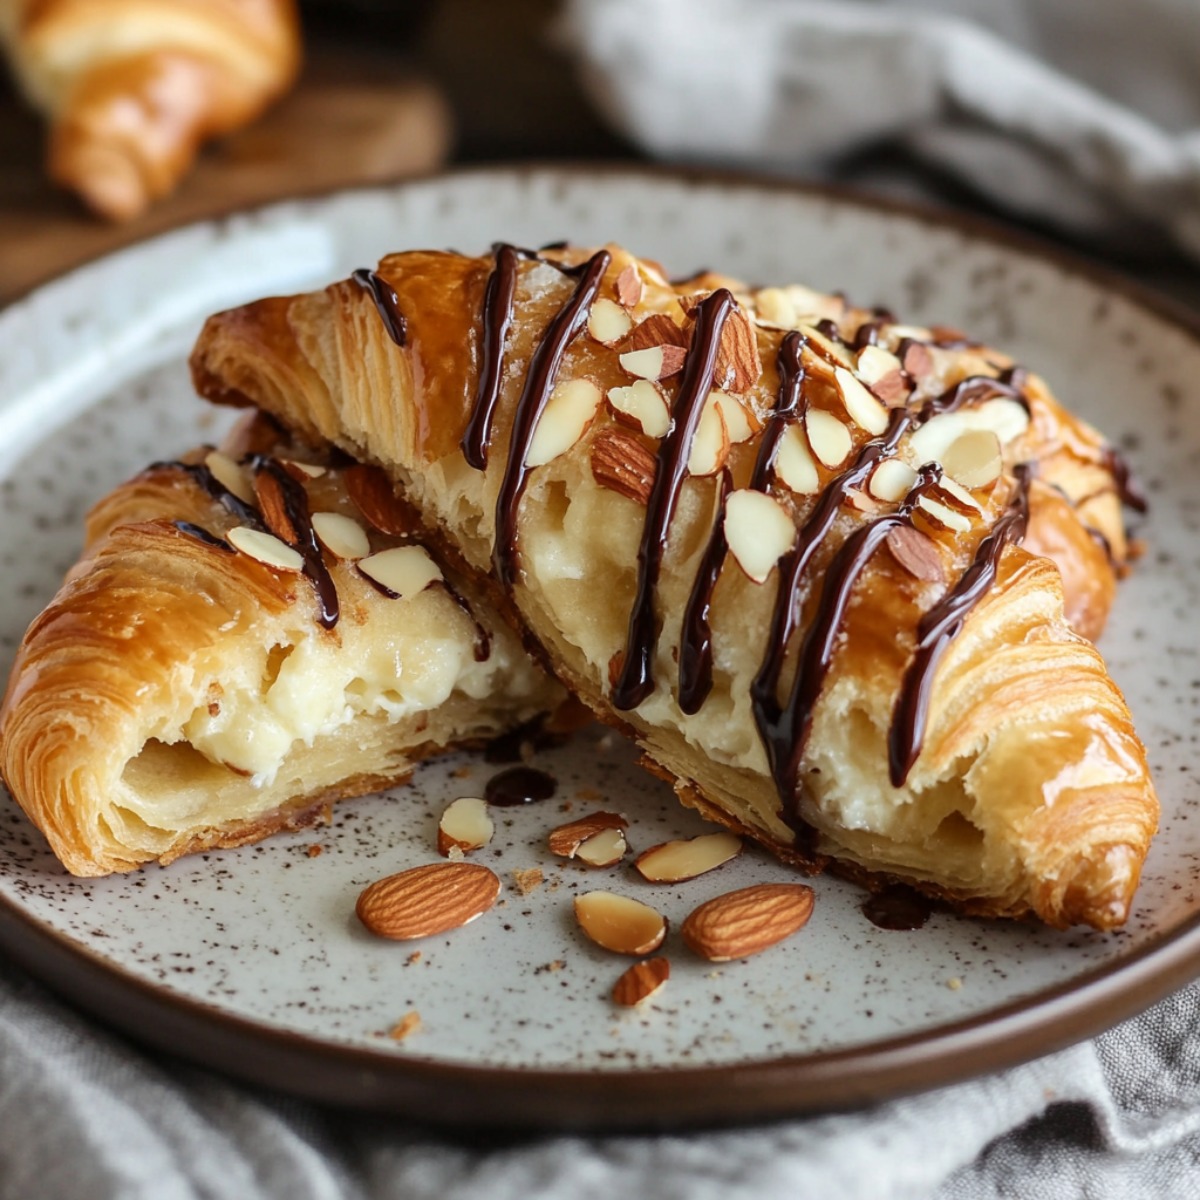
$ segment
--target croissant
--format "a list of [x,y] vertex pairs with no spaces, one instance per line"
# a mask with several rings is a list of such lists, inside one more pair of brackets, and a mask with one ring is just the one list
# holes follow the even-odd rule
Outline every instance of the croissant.
[[488,257],[410,251],[313,294],[262,301],[209,318],[191,357],[194,383],[215,402],[259,405],[290,428],[384,467],[423,516],[427,529],[539,646],[558,677],[602,718],[630,734],[684,802],[808,871],[831,865],[872,885],[899,879],[968,913],[1111,928],[1125,921],[1159,811],[1145,756],[1122,698],[1090,640],[1107,618],[1115,573],[1128,556],[1120,504],[1141,502],[1120,460],[1097,432],[1062,409],[1040,378],[953,330],[901,325],[892,314],[798,287],[753,289],[711,273],[671,285],[657,266],[617,248],[530,252],[502,244]]
[[530,661],[515,637],[455,574],[432,559],[381,472],[303,446],[257,419],[218,452],[208,448],[151,467],[104,498],[89,515],[86,549],[56,597],[31,626],[20,646],[0,715],[0,769],[11,791],[72,874],[100,875],[211,848],[234,846],[323,819],[333,801],[401,783],[419,759],[454,745],[486,739],[558,706],[562,694]]
[[51,122],[48,156],[50,174],[57,182],[77,192],[92,209],[111,220],[129,219],[172,190],[189,168],[203,142],[247,124],[292,84],[300,65],[300,32],[294,0],[0,0],[0,30],[16,77],[27,97]]

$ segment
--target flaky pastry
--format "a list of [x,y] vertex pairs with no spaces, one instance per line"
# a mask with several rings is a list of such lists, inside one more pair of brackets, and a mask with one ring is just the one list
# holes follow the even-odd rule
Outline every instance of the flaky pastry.
[[798,287],[754,289],[713,274],[671,285],[658,267],[618,249],[526,251],[502,244],[486,257],[410,251],[314,294],[261,301],[209,319],[192,357],[199,391],[218,402],[259,405],[307,438],[326,439],[388,471],[427,524],[541,649],[556,675],[602,717],[630,733],[684,801],[807,870],[830,864],[870,882],[899,878],[968,912],[1110,928],[1125,921],[1159,809],[1143,752],[1122,698],[1090,640],[1107,618],[1115,570],[1127,556],[1120,500],[1139,503],[1117,456],[1094,430],[1064,411],[1037,376],[953,330],[901,325],[892,314]]
[[531,663],[515,637],[465,581],[433,558],[381,471],[303,446],[257,419],[219,451],[203,449],[147,469],[100,502],[89,515],[86,550],[58,594],[31,626],[19,649],[0,716],[0,769],[13,794],[71,873],[99,875],[214,847],[235,846],[323,819],[333,801],[401,783],[424,756],[495,735],[558,706],[563,693]]

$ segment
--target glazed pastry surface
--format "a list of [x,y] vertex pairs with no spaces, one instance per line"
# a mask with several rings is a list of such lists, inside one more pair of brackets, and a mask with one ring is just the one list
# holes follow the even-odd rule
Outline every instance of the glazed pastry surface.
[[292,84],[300,65],[300,31],[294,0],[0,0],[0,33],[16,77],[26,95],[50,122],[48,165],[53,179],[76,192],[96,212],[115,221],[131,218],[175,187],[205,141],[247,124]]
[[[0,717],[0,765],[9,788],[71,873],[97,876],[214,847],[238,845],[327,817],[331,802],[401,783],[424,756],[495,735],[558,705],[562,693],[531,662],[515,637],[463,580],[439,568],[382,473],[297,443],[257,418],[215,456],[205,448],[146,470],[101,501],[89,515],[85,551],[53,601],[32,624],[18,652]],[[409,570],[402,594],[369,578],[370,556],[403,548]],[[260,539],[242,543],[239,527]],[[287,567],[267,563],[282,552]]]
[[920,328],[802,287],[758,288],[710,273],[677,284],[622,249],[525,251],[501,245],[488,257],[410,251],[315,294],[262,301],[209,319],[192,358],[199,391],[218,402],[260,405],[289,427],[386,468],[436,536],[540,647],[554,672],[601,716],[633,735],[683,800],[809,870],[829,864],[870,881],[899,878],[971,912],[1113,927],[1125,920],[1158,812],[1144,754],[1123,701],[1094,646],[1127,554],[1120,502],[1140,503],[1114,453],[1095,430],[1062,409],[1039,377],[953,330]]

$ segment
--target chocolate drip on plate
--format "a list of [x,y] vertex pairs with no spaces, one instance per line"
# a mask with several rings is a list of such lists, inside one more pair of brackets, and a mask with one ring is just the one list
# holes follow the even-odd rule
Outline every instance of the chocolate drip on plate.
[[405,347],[407,340],[407,323],[400,309],[398,298],[393,288],[374,271],[362,268],[352,271],[352,279],[371,295],[377,310],[392,341],[399,347]]
[[889,733],[889,774],[894,787],[902,787],[921,752],[936,668],[950,641],[961,629],[968,615],[993,587],[1004,549],[1011,543],[1019,543],[1025,534],[1029,515],[1029,488],[1033,473],[1032,464],[1020,464],[1015,468],[1016,489],[1004,512],[978,546],[973,561],[954,588],[923,617],[918,626],[916,650],[903,678]]
[[506,465],[496,504],[493,564],[497,579],[503,586],[511,588],[515,581],[517,550],[516,524],[518,511],[528,470],[525,461],[538,422],[547,404],[566,349],[584,328],[590,306],[598,293],[611,258],[609,252],[600,250],[571,274],[578,273],[579,281],[572,295],[552,320],[532,355],[521,395],[516,406]]
[[484,797],[487,804],[499,807],[510,807],[524,805],[551,798],[556,790],[557,782],[554,777],[543,771],[531,767],[519,766],[501,772],[489,780],[485,786]]
[[619,676],[612,689],[611,699],[615,709],[628,711],[635,708],[653,691],[652,656],[657,634],[654,598],[670,526],[686,474],[691,446],[713,382],[722,331],[736,304],[728,289],[717,289],[695,309],[695,325],[672,415],[671,427],[661,442],[638,557],[638,582]]

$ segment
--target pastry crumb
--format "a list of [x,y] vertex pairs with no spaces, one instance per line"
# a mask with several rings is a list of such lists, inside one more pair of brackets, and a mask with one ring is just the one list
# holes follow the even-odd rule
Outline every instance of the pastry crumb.
[[414,965],[422,960],[422,951],[417,950],[410,953],[405,961],[406,966]]
[[405,1014],[389,1031],[388,1036],[398,1042],[404,1040],[421,1027],[421,1019],[419,1013],[414,1009]]
[[538,975],[546,973],[554,973],[565,969],[567,963],[562,959],[556,959],[541,965],[534,969],[534,974]]
[[517,869],[512,872],[514,882],[521,895],[528,895],[544,882],[544,874],[541,868],[534,867],[526,869]]
[[459,779],[469,778],[473,772],[470,766],[465,765],[453,769],[450,773],[452,778]]
[[579,799],[587,801],[600,801],[604,799],[604,794],[596,788],[589,786],[585,786],[580,788],[576,791],[576,795]]
[[318,843],[308,845],[306,853],[309,858],[314,858],[320,855],[323,851],[323,846]]
[[958,977],[952,977],[946,981],[946,986],[950,989],[956,991],[961,990],[963,983],[962,979]]

